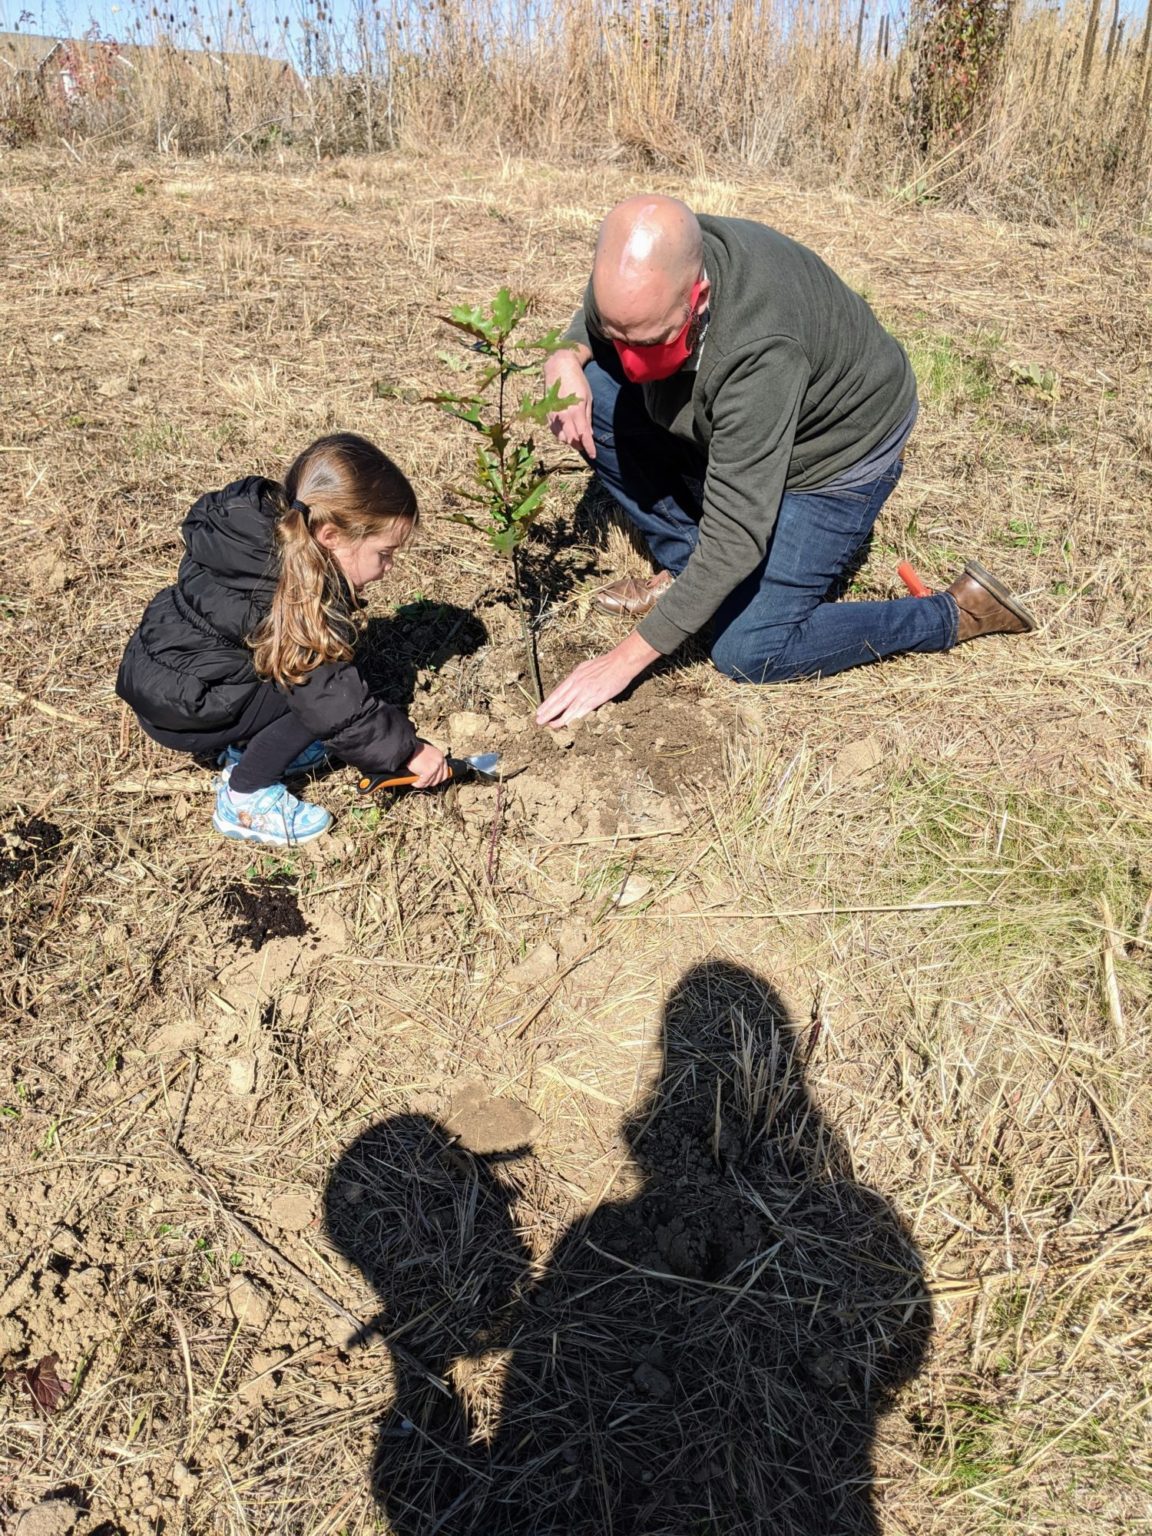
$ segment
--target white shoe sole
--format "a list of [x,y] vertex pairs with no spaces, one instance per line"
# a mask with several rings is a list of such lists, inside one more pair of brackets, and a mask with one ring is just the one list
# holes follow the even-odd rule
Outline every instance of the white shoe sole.
[[311,841],[325,834],[330,828],[331,824],[330,820],[321,827],[299,836],[288,837],[228,823],[221,820],[214,813],[212,825],[221,835],[231,840],[253,842],[268,846],[295,847]]

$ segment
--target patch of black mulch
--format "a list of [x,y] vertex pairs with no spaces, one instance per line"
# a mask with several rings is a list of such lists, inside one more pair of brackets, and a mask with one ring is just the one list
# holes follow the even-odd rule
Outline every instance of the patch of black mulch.
[[237,918],[228,936],[233,944],[247,943],[257,952],[269,940],[282,937],[304,937],[311,929],[301,911],[296,891],[297,880],[294,875],[283,873],[260,878],[250,883],[232,882],[223,889],[222,898],[225,912]]
[[52,862],[62,850],[64,835],[57,825],[32,816],[0,832],[0,888],[8,888],[29,871],[35,877],[43,867]]

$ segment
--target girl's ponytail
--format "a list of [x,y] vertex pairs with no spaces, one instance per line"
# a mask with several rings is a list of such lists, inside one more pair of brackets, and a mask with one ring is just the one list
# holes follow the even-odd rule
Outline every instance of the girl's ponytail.
[[316,528],[331,523],[352,543],[390,527],[408,534],[418,519],[416,497],[404,475],[378,448],[355,434],[341,433],[317,440],[296,459],[285,478],[285,485],[269,488],[278,512],[276,531],[278,581],[269,611],[249,638],[255,670],[284,687],[300,683],[320,664],[352,660],[358,626],[358,614],[332,558],[314,536]]
[[352,653],[350,616],[333,611],[337,583],[331,560],[309,531],[306,508],[298,501],[290,501],[277,487],[272,498],[281,505],[275,532],[279,571],[276,590],[268,614],[250,639],[255,670],[284,687],[302,682],[309,672],[322,663],[351,659]]

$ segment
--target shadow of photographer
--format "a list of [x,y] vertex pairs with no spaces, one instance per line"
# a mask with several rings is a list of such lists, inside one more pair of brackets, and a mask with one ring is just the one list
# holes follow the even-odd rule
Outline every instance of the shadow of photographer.
[[802,1046],[777,994],[763,979],[737,964],[711,961],[690,968],[666,1000],[660,1080],[623,1128],[642,1181],[634,1196],[602,1205],[564,1232],[542,1271],[534,1268],[518,1222],[535,1164],[527,1154],[498,1159],[468,1155],[433,1119],[400,1115],[369,1130],[345,1152],[331,1175],[326,1198],[328,1234],[378,1292],[397,1373],[395,1404],[382,1423],[372,1470],[372,1488],[396,1536],[741,1536],[878,1536],[871,1457],[877,1417],[923,1361],[932,1323],[917,1251],[900,1217],[880,1195],[854,1179],[847,1149],[806,1090]]

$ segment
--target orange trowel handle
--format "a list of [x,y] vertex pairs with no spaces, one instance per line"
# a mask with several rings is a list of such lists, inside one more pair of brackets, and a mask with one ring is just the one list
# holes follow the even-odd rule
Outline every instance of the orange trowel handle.
[[897,573],[912,596],[917,597],[928,597],[933,595],[933,590],[923,582],[911,564],[906,561],[897,566]]
[[[382,788],[410,786],[417,782],[418,775],[408,775],[394,777],[376,777],[366,776],[359,779],[358,786],[358,792],[362,795],[370,794]],[[449,778],[453,775],[452,763],[448,762],[448,769]]]

